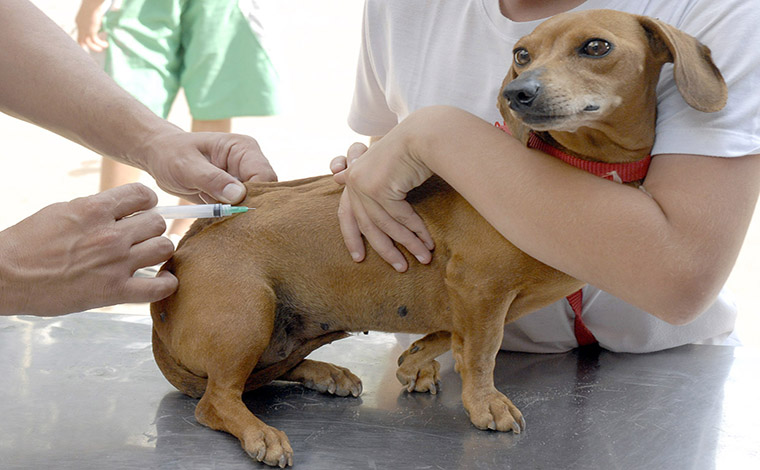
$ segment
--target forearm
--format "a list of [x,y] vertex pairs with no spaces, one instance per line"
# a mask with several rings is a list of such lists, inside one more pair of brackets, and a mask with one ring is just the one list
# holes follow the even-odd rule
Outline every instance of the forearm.
[[139,167],[145,168],[135,147],[158,133],[180,132],[176,128],[158,117],[122,90],[56,25],[35,7],[24,0],[7,0],[0,3],[0,110],[43,127],[102,154]]
[[[542,153],[528,149],[476,117],[451,108],[433,108],[411,115],[405,126],[409,153],[451,184],[504,236],[528,254],[560,270],[599,287],[671,323],[682,323],[691,320],[712,302],[728,276],[737,256],[752,213],[760,183],[760,157],[746,157],[732,160],[703,157],[663,157],[655,159],[646,182],[647,193],[631,187],[612,183],[578,170]],[[724,171],[728,164],[745,167],[739,171]],[[678,158],[691,158],[687,165]]]

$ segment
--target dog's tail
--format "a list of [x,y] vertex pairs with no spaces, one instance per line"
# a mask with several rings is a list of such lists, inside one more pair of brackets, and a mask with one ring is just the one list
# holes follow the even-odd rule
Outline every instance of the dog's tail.
[[262,369],[256,370],[250,375],[246,382],[245,389],[246,392],[251,391],[263,386],[280,377],[292,369],[305,359],[311,352],[322,346],[330,343],[334,341],[348,337],[350,335],[343,331],[337,331],[320,336],[309,340],[291,352],[291,354],[285,359]]
[[[194,398],[199,398],[204,395],[208,378],[195,374],[180,364],[171,356],[154,328],[152,334],[152,341],[154,358],[159,368],[167,380],[176,388],[183,393]],[[309,340],[297,348],[284,360],[258,370],[254,370],[247,380],[244,392],[254,390],[275,380],[296,366],[308,356],[311,352],[324,345],[349,336],[346,332],[340,331],[323,335]]]

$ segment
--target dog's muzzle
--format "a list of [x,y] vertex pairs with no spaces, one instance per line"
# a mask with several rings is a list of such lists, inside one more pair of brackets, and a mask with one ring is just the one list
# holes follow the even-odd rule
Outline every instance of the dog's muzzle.
[[519,76],[506,85],[502,91],[502,95],[508,102],[511,109],[518,112],[521,112],[531,108],[534,103],[541,93],[542,87],[541,81],[538,78],[538,73],[531,71]]

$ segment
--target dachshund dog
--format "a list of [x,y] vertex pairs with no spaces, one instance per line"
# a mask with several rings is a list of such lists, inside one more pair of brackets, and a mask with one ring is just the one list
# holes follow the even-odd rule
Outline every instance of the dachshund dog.
[[[179,278],[179,288],[171,297],[152,304],[154,358],[165,376],[177,389],[199,400],[195,414],[201,424],[236,435],[248,455],[271,466],[292,466],[293,451],[284,433],[263,423],[242,403],[241,394],[276,379],[301,383],[305,387],[342,396],[359,396],[362,382],[346,368],[304,358],[317,347],[356,332],[369,330],[426,334],[399,358],[398,378],[408,391],[436,393],[439,366],[434,358],[451,348],[462,383],[462,403],[476,428],[519,433],[526,425],[520,411],[494,386],[493,373],[504,325],[579,290],[584,283],[529,257],[503,237],[442,179],[434,176],[407,196],[433,236],[436,248],[431,264],[410,263],[408,272],[399,274],[369,249],[365,261],[355,264],[345,250],[336,215],[342,189],[329,175],[282,183],[247,183],[248,195],[243,204],[257,210],[220,219],[196,221],[164,268]],[[688,104],[707,113],[723,108],[727,89],[706,48],[691,37],[655,19],[606,10],[556,15],[516,44],[513,62],[496,102],[513,136],[527,143],[532,136],[584,161],[630,163],[646,158],[654,141],[656,106],[655,90],[663,63],[673,62],[676,85]]]

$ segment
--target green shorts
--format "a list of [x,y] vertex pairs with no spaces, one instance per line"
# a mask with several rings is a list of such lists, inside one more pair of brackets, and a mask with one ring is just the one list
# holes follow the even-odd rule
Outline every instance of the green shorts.
[[277,94],[277,75],[269,56],[235,0],[123,0],[119,9],[107,12],[103,23],[109,45],[106,56],[106,72],[120,85],[157,114],[165,119],[180,88],[184,89],[191,115],[198,120],[217,120],[240,116],[259,116],[276,114],[278,106]]

